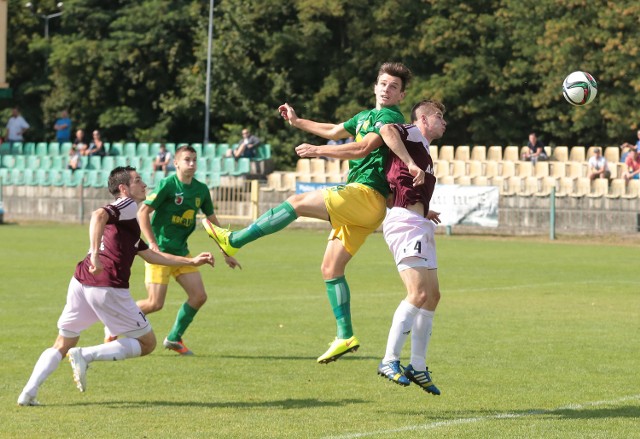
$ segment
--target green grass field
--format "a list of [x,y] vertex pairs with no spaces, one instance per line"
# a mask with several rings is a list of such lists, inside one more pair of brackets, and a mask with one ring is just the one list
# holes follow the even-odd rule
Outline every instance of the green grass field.
[[[0,319],[2,323],[2,361],[0,438],[359,438],[623,438],[640,437],[640,379],[637,371],[640,348],[640,303],[637,247],[580,241],[551,243],[541,239],[511,239],[438,235],[439,273],[442,295],[427,361],[443,396],[428,395],[413,385],[405,389],[376,376],[376,367],[383,354],[391,316],[405,293],[381,234],[372,235],[348,270],[355,330],[363,345],[358,352],[326,366],[315,361],[335,335],[335,326],[319,271],[327,232],[289,229],[249,245],[236,255],[245,269],[233,271],[223,265],[202,270],[210,298],[184,338],[198,356],[184,359],[159,347],[151,356],[115,363],[91,363],[86,394],[76,391],[67,361],[43,384],[38,398],[44,407],[18,407],[15,402],[41,352],[51,345],[57,333],[56,322],[65,301],[67,284],[75,266],[88,247],[88,226],[38,225],[0,226]],[[160,342],[166,335],[185,296],[179,285],[172,283],[164,310],[149,316]],[[144,296],[142,260],[135,263],[131,290],[136,299]],[[212,243],[200,229],[191,239],[192,253],[211,248]],[[81,337],[80,346],[102,342],[101,327],[95,326]]]

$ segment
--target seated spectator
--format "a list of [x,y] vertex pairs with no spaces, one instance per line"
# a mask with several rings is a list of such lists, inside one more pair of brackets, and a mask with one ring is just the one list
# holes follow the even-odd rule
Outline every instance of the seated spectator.
[[530,161],[534,163],[534,164],[538,161],[545,161],[549,159],[544,149],[544,145],[541,140],[537,139],[537,136],[535,132],[529,133],[529,140],[527,146],[527,148],[523,148],[521,155],[521,160],[526,161]]
[[104,157],[106,155],[106,151],[104,147],[104,143],[101,138],[100,132],[98,130],[94,130],[92,134],[93,139],[90,143],[85,155],[90,156],[94,156],[92,155]]
[[242,131],[242,138],[238,144],[234,149],[229,149],[226,154],[227,157],[233,157],[237,159],[244,157],[251,158],[255,156],[255,148],[260,144],[260,140],[256,136],[252,135],[248,129],[244,128]]
[[81,128],[76,131],[75,137],[72,143],[75,148],[78,152],[79,154],[84,155],[88,155],[84,152],[88,150],[88,144],[84,137],[84,132]]
[[162,144],[155,158],[153,163],[154,171],[164,171],[165,177],[169,171],[176,170],[172,163],[172,154],[166,149],[166,145]]
[[640,130],[638,130],[637,133],[638,141],[634,144],[636,145],[626,142],[621,145],[620,146],[621,152],[620,161],[624,163],[625,163],[627,155],[629,154],[629,150],[633,148],[637,150],[640,148]]
[[589,177],[592,181],[597,178],[603,178],[610,179],[611,173],[609,169],[608,164],[606,158],[602,154],[601,148],[595,148],[593,156],[589,158],[588,162],[589,168]]
[[81,156],[80,151],[75,147],[77,146],[73,145],[69,151],[69,159],[67,167],[67,169],[73,170],[71,171],[73,172],[77,171],[76,170],[81,168],[81,164],[80,157]]
[[640,179],[640,160],[638,156],[638,152],[635,147],[630,149],[629,153],[625,160],[626,170],[623,177],[627,183],[631,179]]

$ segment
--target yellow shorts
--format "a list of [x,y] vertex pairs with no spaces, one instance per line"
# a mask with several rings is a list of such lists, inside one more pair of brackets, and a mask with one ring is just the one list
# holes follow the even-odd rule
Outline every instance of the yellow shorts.
[[380,226],[385,217],[386,211],[386,200],[379,192],[365,185],[356,183],[349,184],[323,189],[324,200],[333,229],[329,236],[329,240],[336,239],[340,240],[350,255],[354,256],[368,236]]
[[[145,283],[150,283],[168,285],[172,275],[175,278],[183,274],[198,272],[198,267],[190,266],[168,266],[152,264],[145,262]],[[192,257],[189,253],[186,257]]]

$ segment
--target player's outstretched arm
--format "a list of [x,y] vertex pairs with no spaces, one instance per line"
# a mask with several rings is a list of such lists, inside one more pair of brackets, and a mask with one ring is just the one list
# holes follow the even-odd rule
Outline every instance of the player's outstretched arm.
[[410,173],[414,178],[413,181],[413,185],[416,186],[424,183],[425,177],[425,172],[417,166],[409,154],[397,128],[392,124],[387,124],[380,129],[380,133],[384,142],[407,166]]
[[[239,262],[233,257],[226,255],[222,250],[221,252],[225,260],[225,262],[230,268],[234,269],[237,267],[241,269],[243,269],[242,268]],[[222,227],[215,213],[208,216],[207,215],[207,219],[212,223],[219,227]]]
[[282,117],[289,122],[291,126],[321,137],[327,139],[339,140],[347,137],[351,134],[343,128],[343,124],[321,123],[306,119],[298,118],[293,107],[286,103],[279,106],[278,110]]
[[146,262],[157,265],[178,266],[184,265],[195,266],[199,266],[207,264],[214,266],[215,262],[213,255],[208,252],[204,252],[194,257],[189,258],[161,252],[157,252],[149,249],[137,252]]
[[304,143],[296,147],[296,153],[302,158],[325,157],[347,160],[356,159],[366,157],[372,151],[383,145],[382,140],[380,136],[370,131],[361,141],[338,145],[313,145]]
[[155,236],[152,230],[150,218],[155,209],[147,204],[142,204],[139,210],[137,215],[139,224],[143,235],[147,243],[150,248],[155,251],[159,251]]

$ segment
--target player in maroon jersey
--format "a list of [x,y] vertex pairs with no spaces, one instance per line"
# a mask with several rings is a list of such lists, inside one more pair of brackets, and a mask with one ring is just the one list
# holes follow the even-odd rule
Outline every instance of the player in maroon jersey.
[[[440,391],[432,382],[426,363],[426,354],[431,335],[434,313],[440,298],[434,235],[435,225],[440,222],[438,212],[430,211],[429,206],[436,180],[433,169],[433,162],[429,152],[430,142],[441,137],[446,129],[446,123],[443,116],[445,109],[441,103],[427,100],[416,104],[412,110],[412,125],[387,125],[381,129],[381,136],[391,151],[387,162],[386,173],[392,192],[392,204],[383,223],[383,230],[386,241],[394,257],[401,278],[407,290],[407,295],[395,311],[389,333],[385,355],[378,368],[378,373],[396,383],[405,386],[413,382],[429,393],[439,395]],[[400,353],[409,333],[411,333],[411,362],[404,370],[400,364]]]
[[[133,167],[116,167],[110,174],[107,187],[116,200],[92,213],[89,230],[90,248],[86,257],[78,263],[67,292],[67,302],[58,321],[59,334],[52,347],[45,350],[37,361],[31,376],[19,397],[18,404],[22,406],[38,405],[36,398],[40,386],[58,366],[65,355],[69,357],[77,387],[83,393],[86,389],[86,371],[91,361],[111,361],[137,357],[151,353],[156,345],[156,339],[150,324],[137,306],[129,291],[129,278],[134,258],[137,254],[149,263],[167,265],[214,265],[214,259],[211,253],[202,253],[192,258],[176,256],[151,250],[140,238],[141,231],[136,216],[139,203],[145,200],[146,185]],[[99,345],[81,348],[76,348],[81,332],[100,320],[112,334],[127,337]]]

